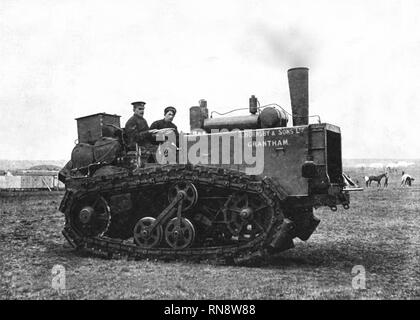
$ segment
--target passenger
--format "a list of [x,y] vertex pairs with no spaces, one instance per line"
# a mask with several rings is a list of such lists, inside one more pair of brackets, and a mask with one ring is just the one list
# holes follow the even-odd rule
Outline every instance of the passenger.
[[177,111],[174,107],[170,106],[169,106],[164,109],[164,118],[160,120],[154,121],[150,127],[151,130],[157,130],[168,129],[172,130],[175,134],[176,140],[176,145],[178,145],[179,138],[179,134],[177,128],[177,127],[173,122],[173,120]]

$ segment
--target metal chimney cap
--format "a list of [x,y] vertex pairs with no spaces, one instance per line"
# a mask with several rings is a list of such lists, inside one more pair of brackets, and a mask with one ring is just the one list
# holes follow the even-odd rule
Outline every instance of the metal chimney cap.
[[309,68],[307,67],[293,67],[295,68],[291,68],[287,71],[289,72],[295,70],[304,69],[309,70]]

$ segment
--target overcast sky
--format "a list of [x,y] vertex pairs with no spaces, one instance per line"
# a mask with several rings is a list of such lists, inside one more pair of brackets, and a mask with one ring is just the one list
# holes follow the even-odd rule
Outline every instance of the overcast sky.
[[189,108],[203,98],[207,100],[210,111],[225,112],[233,108],[246,107],[252,93],[257,96],[261,104],[278,103],[290,112],[290,101],[287,79],[287,69],[298,66],[309,67],[309,113],[320,115],[322,121],[338,125],[342,129],[343,158],[420,158],[420,1],[400,0],[323,1],[245,0],[202,1],[88,0],[0,0],[0,159],[68,159],[77,137],[76,117],[102,112],[121,115],[121,125],[132,115],[131,101],[143,100],[147,102],[145,116],[149,123],[162,118],[164,106],[172,105],[179,109],[174,121],[183,132],[189,131]]

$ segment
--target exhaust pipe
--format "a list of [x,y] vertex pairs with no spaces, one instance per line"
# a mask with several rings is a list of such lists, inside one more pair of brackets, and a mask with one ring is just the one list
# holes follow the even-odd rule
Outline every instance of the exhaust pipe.
[[290,94],[292,111],[293,126],[308,125],[309,122],[308,117],[308,68],[304,67],[300,67],[296,68],[288,69],[288,77]]

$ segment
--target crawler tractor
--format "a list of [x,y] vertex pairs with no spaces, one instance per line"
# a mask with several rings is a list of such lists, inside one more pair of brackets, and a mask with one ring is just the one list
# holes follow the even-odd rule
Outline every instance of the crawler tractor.
[[[277,104],[261,106],[254,95],[249,100],[249,115],[209,115],[206,100],[200,100],[199,105],[190,108],[190,133],[179,135],[178,145],[166,137],[145,147],[137,145],[135,149],[129,148],[125,131],[121,128],[119,116],[101,113],[76,119],[78,127],[78,142],[73,150],[71,160],[61,171],[59,177],[65,184],[66,191],[59,210],[65,214],[64,236],[73,247],[107,257],[122,256],[136,259],[148,258],[165,259],[220,259],[237,262],[277,253],[293,247],[293,238],[307,240],[321,221],[312,213],[315,207],[328,206],[334,211],[340,206],[349,209],[349,195],[342,172],[341,128],[318,120],[310,124],[308,109],[308,68],[293,68],[288,71],[292,114],[290,115]],[[294,123],[288,126],[289,115]]]

